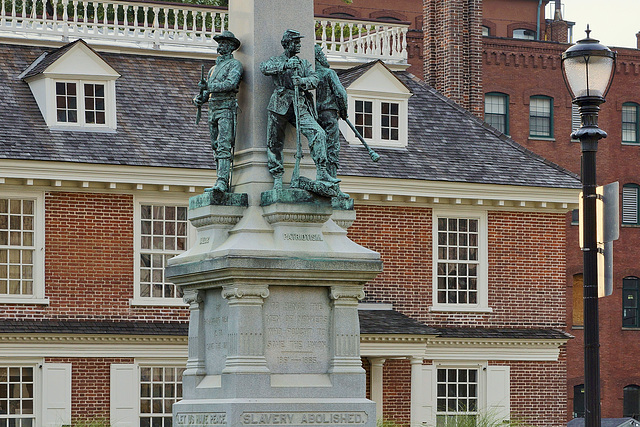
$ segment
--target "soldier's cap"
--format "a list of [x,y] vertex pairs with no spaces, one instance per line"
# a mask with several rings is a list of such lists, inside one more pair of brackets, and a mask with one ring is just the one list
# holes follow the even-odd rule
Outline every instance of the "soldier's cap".
[[300,34],[300,32],[295,30],[288,29],[284,32],[281,43],[284,44],[292,40],[304,38],[305,37]]
[[227,41],[231,42],[234,48],[234,50],[236,50],[240,47],[241,43],[235,36],[231,31],[225,30],[220,35],[216,35],[213,37],[216,42]]

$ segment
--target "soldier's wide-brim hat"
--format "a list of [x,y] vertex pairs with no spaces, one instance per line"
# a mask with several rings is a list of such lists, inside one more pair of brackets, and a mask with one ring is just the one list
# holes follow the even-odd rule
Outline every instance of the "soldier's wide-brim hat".
[[234,50],[236,50],[240,47],[241,43],[235,36],[231,31],[225,30],[219,35],[217,35],[213,37],[216,42],[227,41],[231,42],[234,48]]

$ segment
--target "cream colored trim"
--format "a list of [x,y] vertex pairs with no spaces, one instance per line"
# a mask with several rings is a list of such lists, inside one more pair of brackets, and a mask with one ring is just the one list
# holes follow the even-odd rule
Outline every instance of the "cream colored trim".
[[425,353],[426,344],[429,338],[433,338],[433,336],[403,335],[372,335],[366,334],[361,336],[361,341],[360,348],[362,357],[380,357],[387,358],[410,357],[422,357]]
[[[119,193],[126,191],[163,191],[167,185],[170,192],[202,192],[205,187],[210,186],[215,179],[215,171],[206,169],[171,168],[163,167],[130,166],[64,162],[11,160],[0,160],[0,182],[4,179],[3,186],[12,187],[20,187],[26,185],[31,185],[44,188],[53,188],[57,191],[107,191],[117,189]],[[59,185],[55,185],[56,181],[60,181]]]
[[488,339],[454,339],[432,338],[427,345],[425,359],[446,361],[446,363],[454,361],[501,360],[536,361],[558,361],[560,347],[569,340],[510,340]]
[[0,336],[0,358],[49,357],[132,357],[153,358],[160,354],[165,358],[188,358],[187,336],[116,335],[54,334],[29,335],[5,334]]
[[565,212],[578,207],[578,196],[581,189],[574,189],[505,185],[401,179],[341,176],[342,181],[341,188],[355,199],[358,204],[386,204],[416,206],[431,206],[452,204],[458,206],[476,206],[494,209],[502,209],[532,211],[550,211]]

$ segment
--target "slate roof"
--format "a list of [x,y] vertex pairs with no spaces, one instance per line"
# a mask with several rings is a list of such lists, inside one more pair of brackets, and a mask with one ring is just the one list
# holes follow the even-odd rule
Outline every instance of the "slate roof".
[[[358,310],[361,334],[382,334],[429,335],[447,338],[524,339],[568,339],[572,336],[559,330],[531,329],[501,329],[479,328],[438,328],[430,327],[419,322],[394,310]],[[58,320],[20,320],[0,319],[0,334],[75,334],[140,335],[188,336],[188,324],[173,322],[168,323],[129,321]]]
[[438,331],[396,311],[392,310],[358,310],[360,322],[360,330],[361,334],[401,334],[424,335],[437,335]]
[[[204,62],[206,68],[214,65],[212,61],[113,53],[104,52],[99,55],[122,76],[116,81],[117,113],[117,132],[111,133],[52,131],[47,127],[27,84],[17,77],[45,52],[50,52],[28,75],[48,65],[71,46],[66,46],[57,50],[41,47],[0,44],[0,97],[3,101],[0,116],[0,159],[43,160],[103,164],[211,169],[215,167],[206,124],[194,125],[196,109],[190,102],[197,91],[200,66]],[[535,155],[493,129],[483,126],[482,122],[407,72],[394,73],[414,94],[409,100],[409,146],[405,149],[375,148],[383,156],[378,163],[372,163],[366,151],[359,145],[342,144],[340,174],[353,176],[567,188],[581,188],[577,176]],[[369,69],[374,62],[339,73],[347,86]]]
[[533,339],[564,340],[573,338],[570,334],[556,329],[522,329],[510,328],[506,329],[496,328],[434,328],[440,337],[445,338],[482,338],[501,339]]
[[0,159],[43,160],[102,164],[212,169],[214,165],[206,120],[195,126],[196,109],[190,101],[197,92],[201,64],[208,68],[214,64],[210,61],[110,53],[99,54],[105,61],[122,75],[116,82],[117,114],[117,131],[112,133],[53,131],[47,127],[27,83],[17,77],[45,52],[51,52],[34,68],[41,69],[71,46],[66,46],[57,51],[49,48],[0,44],[0,98],[3,104],[0,110]]
[[[414,94],[409,100],[408,146],[404,149],[374,147],[381,157],[378,163],[371,162],[365,149],[358,144],[342,144],[340,163],[340,175],[459,182],[565,188],[581,188],[578,176],[552,163],[528,150],[489,126],[408,72],[393,72]],[[339,77],[346,88],[374,65],[375,61],[340,73]]]

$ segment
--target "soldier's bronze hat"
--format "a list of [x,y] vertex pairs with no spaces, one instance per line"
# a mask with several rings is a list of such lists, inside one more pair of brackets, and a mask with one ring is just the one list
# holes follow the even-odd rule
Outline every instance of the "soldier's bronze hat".
[[221,41],[225,40],[231,42],[234,48],[234,50],[236,50],[240,47],[241,43],[235,36],[231,31],[225,30],[219,35],[217,35],[213,37],[215,41],[219,43]]
[[281,42],[283,45],[291,40],[304,38],[305,37],[301,35],[299,31],[293,30],[291,29],[287,29],[284,33]]

